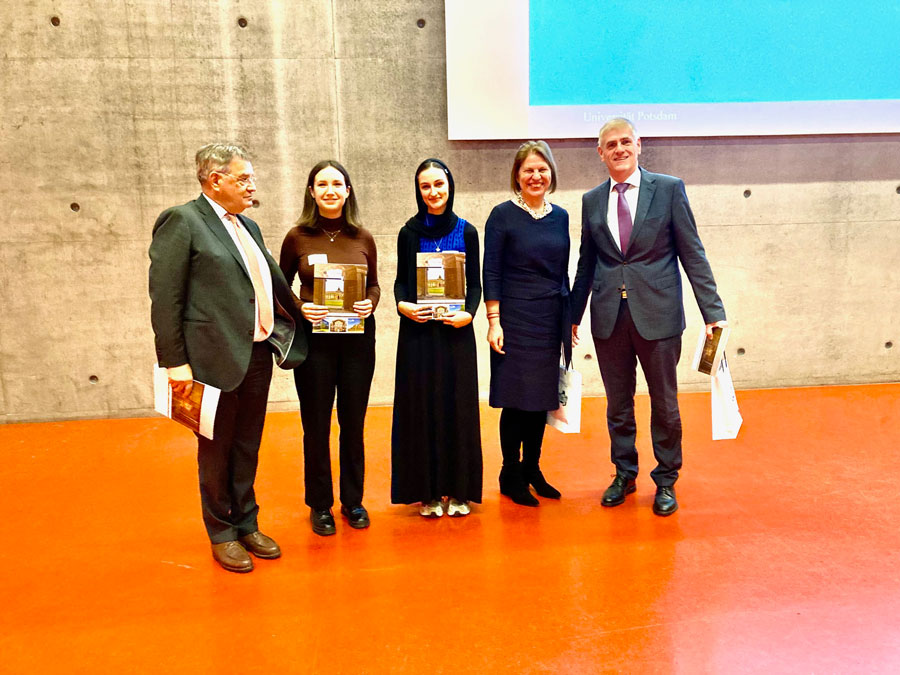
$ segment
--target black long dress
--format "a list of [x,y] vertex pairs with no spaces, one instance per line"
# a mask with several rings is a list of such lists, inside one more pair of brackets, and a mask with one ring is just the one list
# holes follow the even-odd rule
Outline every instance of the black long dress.
[[484,291],[485,301],[500,301],[500,323],[503,330],[505,356],[491,350],[490,406],[500,408],[513,408],[528,411],[556,410],[558,406],[558,386],[561,345],[565,348],[567,361],[571,353],[568,268],[569,250],[568,213],[562,208],[553,204],[551,213],[540,219],[534,218],[510,200],[494,207],[485,226]]
[[[458,329],[438,321],[415,322],[401,315],[398,339],[392,435],[392,503],[431,502],[445,496],[480,504],[482,495],[482,457],[478,395],[476,346],[472,323]],[[396,302],[416,302],[416,254],[419,250],[421,223],[412,218],[399,232],[397,275],[394,288]],[[471,224],[464,223],[463,235],[466,251],[466,297],[465,310],[474,316],[481,299],[478,233]]]

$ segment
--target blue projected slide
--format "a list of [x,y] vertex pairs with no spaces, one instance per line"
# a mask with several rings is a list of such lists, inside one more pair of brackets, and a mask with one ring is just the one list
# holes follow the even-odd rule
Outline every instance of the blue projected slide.
[[835,0],[728,3],[691,0],[652,2],[576,0],[562,3],[557,0],[530,0],[530,105],[550,105],[807,101],[900,99],[900,2],[854,2]]
[[593,138],[604,123],[614,117],[629,117],[644,137],[886,133],[900,133],[900,0],[748,0],[738,3],[704,0],[454,0],[445,3],[447,66],[448,139]]

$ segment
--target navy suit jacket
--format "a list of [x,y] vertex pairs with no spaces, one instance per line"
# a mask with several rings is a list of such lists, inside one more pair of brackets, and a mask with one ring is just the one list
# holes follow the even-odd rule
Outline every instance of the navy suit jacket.
[[610,187],[610,179],[586,193],[582,201],[582,229],[579,261],[572,293],[573,323],[580,323],[589,295],[591,299],[591,330],[594,337],[604,339],[609,337],[614,327],[621,302],[620,288],[626,288],[628,306],[636,328],[643,339],[654,340],[680,335],[685,327],[681,274],[678,267],[679,259],[690,282],[704,321],[710,323],[725,319],[725,312],[686,195],[683,181],[675,177],[641,170],[637,211],[633,216],[633,230],[624,256],[609,231],[607,219]]
[[[205,197],[201,196],[194,201],[165,210],[156,221],[149,251],[151,262],[149,276],[151,312],[158,362],[161,367],[172,367],[189,363],[195,379],[229,391],[235,389],[243,380],[250,362],[255,324],[255,293],[249,273],[233,240]],[[304,360],[307,352],[306,333],[297,329],[298,321],[295,297],[278,265],[268,252],[257,223],[243,215],[237,217],[265,256],[272,278],[276,324],[268,339],[280,367],[293,368]]]

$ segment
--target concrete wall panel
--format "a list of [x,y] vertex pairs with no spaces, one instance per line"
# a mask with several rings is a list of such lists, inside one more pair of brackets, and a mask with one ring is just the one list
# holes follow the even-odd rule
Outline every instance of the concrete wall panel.
[[335,0],[335,38],[337,57],[341,59],[352,58],[422,58],[443,60],[445,47],[444,3],[440,0],[427,0],[416,2],[407,2],[395,0],[384,2],[373,2],[365,0]]
[[131,41],[123,38],[129,34],[128,22],[130,3],[81,2],[77,0],[66,0],[50,3],[33,0],[27,0],[17,3],[5,3],[2,19],[3,35],[8,36],[1,51],[5,59],[60,58],[84,57],[103,58],[128,56],[132,50],[145,50],[150,48],[154,42],[147,40]]
[[[135,0],[113,3],[91,0],[66,0],[50,3],[27,0],[8,8],[4,13],[4,35],[11,36],[3,51],[5,58],[16,59],[45,58],[118,58],[324,58],[333,55],[332,0],[256,2],[197,0],[176,3]],[[243,28],[238,22],[241,18],[247,22]]]
[[[108,216],[117,212],[134,212],[134,197],[127,180],[135,174],[133,147],[135,131],[127,89],[124,96],[112,82],[128,79],[127,60],[69,60],[62,62],[39,59],[4,62],[7,112],[0,121],[0,193],[9,207],[8,216],[0,224],[0,241],[20,241],[26,231],[28,239],[49,240],[88,239],[109,236]],[[73,220],[69,204],[102,200],[91,212],[96,218],[86,217],[77,222]],[[116,229],[112,236],[123,236]]]
[[900,178],[900,160],[896,154],[900,143],[900,134],[880,134],[875,135],[791,137],[655,139],[644,145],[643,164],[652,170],[681,176],[688,184],[711,184],[730,183],[752,185],[765,183],[844,182],[859,182]]
[[148,374],[155,359],[152,344],[146,341],[146,324],[149,319],[144,246],[112,239],[105,242],[58,242],[51,246],[39,243],[4,244],[0,257],[4,312],[0,346],[3,356],[2,380],[7,415],[17,418],[61,418],[75,416],[117,415],[130,411],[145,411],[150,404]]

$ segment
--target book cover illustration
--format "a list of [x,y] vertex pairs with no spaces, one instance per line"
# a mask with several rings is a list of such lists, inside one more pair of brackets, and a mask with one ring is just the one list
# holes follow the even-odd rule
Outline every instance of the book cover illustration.
[[693,369],[707,375],[712,376],[718,371],[730,333],[730,327],[723,327],[717,326],[712,329],[712,336],[706,336],[705,326],[701,331],[692,365]]
[[313,333],[346,334],[363,333],[365,323],[352,308],[355,303],[366,299],[367,266],[363,264],[339,263],[317,263],[313,266],[314,270],[313,303],[328,308],[328,314],[324,320],[313,326]]
[[213,439],[214,423],[221,390],[210,385],[194,380],[191,392],[187,395],[174,392],[168,381],[167,370],[156,365],[153,372],[154,390],[154,407],[155,411],[181,424],[191,430],[209,439]]
[[441,320],[444,316],[464,309],[466,289],[465,282],[465,253],[454,251],[445,251],[441,252],[418,252],[416,262],[417,304],[431,306],[433,310],[432,320]]

